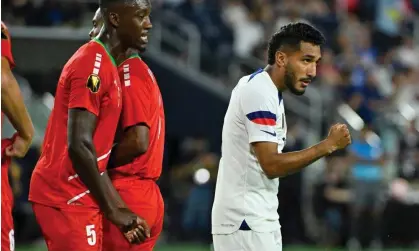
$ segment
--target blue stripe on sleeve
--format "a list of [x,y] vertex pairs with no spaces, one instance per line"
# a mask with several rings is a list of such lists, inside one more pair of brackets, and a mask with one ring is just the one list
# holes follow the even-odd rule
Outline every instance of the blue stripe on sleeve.
[[249,120],[262,119],[272,119],[276,121],[276,114],[273,113],[269,111],[257,111],[247,114],[246,116]]

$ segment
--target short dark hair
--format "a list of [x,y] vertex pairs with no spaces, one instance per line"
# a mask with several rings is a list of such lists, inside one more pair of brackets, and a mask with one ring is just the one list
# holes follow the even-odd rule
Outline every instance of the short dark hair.
[[291,48],[295,50],[299,48],[301,42],[308,42],[317,45],[323,45],[326,40],[322,33],[314,27],[310,25],[305,23],[298,22],[296,23],[291,23],[282,27],[279,31],[274,34],[269,41],[268,46],[268,64],[273,65],[275,62],[275,54],[281,47],[285,46]]

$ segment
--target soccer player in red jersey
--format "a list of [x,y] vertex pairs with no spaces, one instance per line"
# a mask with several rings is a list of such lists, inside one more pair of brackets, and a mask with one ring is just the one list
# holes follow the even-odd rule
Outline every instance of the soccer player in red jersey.
[[8,178],[8,168],[12,157],[24,157],[29,149],[34,133],[34,127],[24,104],[22,96],[18,84],[11,71],[15,65],[11,49],[11,43],[9,33],[6,27],[2,21],[1,28],[1,94],[2,116],[4,112],[16,130],[17,132],[12,139],[5,139],[1,141],[1,213],[2,217],[1,224],[1,243],[2,251],[14,251],[14,231],[12,214],[13,202],[13,197]]
[[60,251],[66,250],[97,251],[102,250],[103,238],[103,216],[115,225],[119,232],[132,243],[143,242],[149,235],[149,228],[146,222],[126,208],[107,176],[106,170],[122,106],[121,87],[114,57],[123,53],[129,48],[140,48],[141,44],[136,43],[137,34],[142,33],[141,17],[138,13],[142,12],[143,4],[141,0],[102,0],[100,4],[104,25],[97,38],[82,46],[69,60],[64,67],[58,82],[54,107],[49,120],[44,139],[43,151],[32,175],[29,198],[32,203],[37,220],[40,225],[49,250]]
[[[123,134],[118,144],[114,147],[108,166],[110,176],[115,187],[128,207],[146,220],[151,230],[151,237],[139,245],[130,245],[114,225],[110,221],[105,221],[104,228],[104,250],[109,251],[125,250],[138,251],[148,251],[153,249],[162,230],[164,213],[164,206],[161,194],[156,182],[160,175],[162,170],[165,133],[165,119],[161,94],[154,75],[137,53],[145,51],[148,40],[148,32],[152,27],[150,19],[151,5],[149,0],[143,0],[142,10],[138,13],[141,21],[142,31],[137,33],[138,43],[142,46],[136,50],[130,50],[118,57],[123,62],[119,64],[118,70],[121,81],[123,97],[123,106],[121,118],[121,123]],[[95,35],[94,28],[91,35]]]

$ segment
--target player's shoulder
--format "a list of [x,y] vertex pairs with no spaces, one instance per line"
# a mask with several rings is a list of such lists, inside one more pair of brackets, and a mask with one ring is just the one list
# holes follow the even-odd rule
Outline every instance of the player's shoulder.
[[74,71],[86,72],[89,71],[89,72],[93,70],[93,74],[104,76],[104,75],[112,74],[114,68],[116,70],[116,65],[111,55],[110,56],[104,46],[97,42],[93,40],[88,42],[83,45],[74,53],[65,66],[66,69],[71,69]]
[[118,68],[122,67],[124,65],[141,66],[142,68],[143,64],[145,64],[140,56],[140,55],[135,53],[131,55],[121,63],[118,66]]
[[103,63],[105,62],[110,63],[116,66],[116,65],[112,57],[107,51],[103,44],[100,41],[96,40],[91,40],[80,47],[73,56],[76,59],[84,61],[97,61]]
[[120,75],[123,86],[134,86],[151,89],[155,82],[155,78],[153,74],[145,62],[137,55],[133,55],[118,66],[118,71]]
[[119,72],[128,72],[132,75],[141,76],[149,69],[148,66],[141,58],[138,54],[134,54],[128,58],[119,65],[118,68]]
[[271,80],[265,75],[268,74],[261,69],[249,75],[244,76],[240,79],[238,84],[236,87],[238,95],[247,99],[273,98],[277,98],[277,92],[276,88],[272,86],[270,82]]
[[1,52],[1,56],[6,58],[8,61],[11,69],[14,68],[15,64],[13,57],[13,55],[11,49],[11,41],[9,32],[7,27],[2,21],[1,30],[1,40],[2,46],[1,44],[2,49]]
[[1,27],[1,37],[2,43],[5,42],[6,42],[10,44],[11,40],[10,42],[10,34],[8,29],[6,25],[2,22]]
[[269,92],[271,93],[273,90],[277,90],[275,86],[272,81],[271,77],[269,75],[265,70],[261,68],[248,76],[246,76],[249,83],[252,88],[260,90],[260,91]]
[[7,27],[2,20],[1,25],[1,33],[2,39],[8,39],[9,37],[9,32]]

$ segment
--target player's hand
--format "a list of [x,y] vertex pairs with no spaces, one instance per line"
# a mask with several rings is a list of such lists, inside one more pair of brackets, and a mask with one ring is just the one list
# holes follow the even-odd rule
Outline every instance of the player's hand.
[[139,244],[145,241],[145,239],[150,237],[150,232],[149,227],[145,220],[138,216],[137,217],[136,222],[137,226],[133,228],[133,229],[127,232],[123,232],[123,233],[125,237],[130,243],[135,244]]
[[6,156],[12,157],[23,158],[26,154],[28,151],[31,144],[31,139],[25,139],[20,136],[17,134],[15,134],[12,139],[13,144],[7,147],[6,146],[5,152]]
[[127,239],[131,243],[141,243],[145,241],[145,239],[150,237],[150,231],[149,227],[145,221],[145,220],[139,217],[132,212],[126,208],[120,208],[106,217],[114,224],[119,227],[122,232]]
[[327,140],[330,144],[331,150],[331,152],[342,149],[351,144],[351,137],[348,129],[346,125],[344,124],[335,124],[330,128],[329,135],[328,134]]

